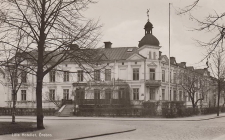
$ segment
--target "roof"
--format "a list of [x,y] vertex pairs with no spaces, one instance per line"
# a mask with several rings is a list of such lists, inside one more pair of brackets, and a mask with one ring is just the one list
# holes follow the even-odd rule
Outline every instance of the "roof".
[[200,73],[198,74],[204,75],[206,71],[209,76],[210,74],[210,72],[206,69],[208,68],[203,68],[205,69],[195,69],[195,72]]
[[142,47],[144,45],[150,45],[159,46],[159,44],[160,44],[158,40],[154,35],[150,34],[146,34],[139,42],[139,43],[138,47]]
[[176,61],[175,57],[170,57],[170,64],[176,65],[177,64]]
[[[105,54],[106,57],[110,60],[125,60],[138,51],[135,51],[139,48],[135,47],[118,47],[116,48],[103,48],[102,47],[101,52]],[[130,50],[131,50],[132,48],[132,51],[127,51]]]
[[189,70],[194,70],[194,67],[192,66],[187,66],[186,68]]
[[186,68],[186,62],[180,62],[182,63],[177,63],[177,64],[179,67]]
[[144,28],[145,29],[149,28],[153,28],[153,27],[152,23],[148,21],[145,25]]

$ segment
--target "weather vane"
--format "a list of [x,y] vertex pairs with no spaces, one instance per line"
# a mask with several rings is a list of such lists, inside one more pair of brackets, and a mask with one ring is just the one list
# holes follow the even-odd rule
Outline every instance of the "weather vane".
[[149,22],[149,10],[151,9],[147,9],[147,14],[148,20]]

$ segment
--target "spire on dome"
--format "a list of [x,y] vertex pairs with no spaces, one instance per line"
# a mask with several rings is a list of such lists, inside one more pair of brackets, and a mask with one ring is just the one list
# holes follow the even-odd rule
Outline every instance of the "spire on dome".
[[147,9],[147,14],[148,20],[149,22],[149,9]]

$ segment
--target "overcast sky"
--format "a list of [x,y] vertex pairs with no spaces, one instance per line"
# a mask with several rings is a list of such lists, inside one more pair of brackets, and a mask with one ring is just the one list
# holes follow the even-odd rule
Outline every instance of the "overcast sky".
[[[184,15],[180,16],[177,15],[177,10],[193,3],[195,1],[193,0],[129,0],[98,0],[98,3],[89,6],[89,8],[84,14],[86,17],[95,19],[95,20],[99,19],[103,27],[101,31],[102,33],[102,38],[100,43],[99,41],[98,47],[102,47],[104,41],[109,41],[113,42],[112,47],[129,47],[138,46],[138,42],[141,40],[144,35],[144,26],[147,21],[147,15],[146,13],[147,9],[150,9],[149,16],[150,22],[154,25],[153,31],[153,35],[157,37],[160,43],[162,53],[168,56],[169,51],[168,47],[169,29],[169,3],[172,3],[171,8],[171,56],[176,57],[177,62],[187,62],[187,65],[192,66],[196,68],[202,68],[206,67],[205,62],[199,63],[204,57],[205,49],[201,47],[197,44],[195,40],[207,41],[212,37],[212,33],[191,31],[189,31],[198,26],[198,24],[190,19],[188,15]],[[215,10],[219,13],[223,12],[223,7],[225,4],[225,0],[201,0],[198,7],[197,7],[192,11],[193,15],[198,18],[202,19],[211,13]]]

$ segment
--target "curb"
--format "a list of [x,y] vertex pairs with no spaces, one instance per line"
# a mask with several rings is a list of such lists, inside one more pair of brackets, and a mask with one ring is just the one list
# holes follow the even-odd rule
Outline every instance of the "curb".
[[96,135],[89,136],[76,138],[72,139],[65,139],[68,140],[77,140],[89,138],[97,137],[111,135],[116,134],[129,132],[137,130],[135,129],[129,129],[131,130],[127,130],[118,132],[107,133]]

